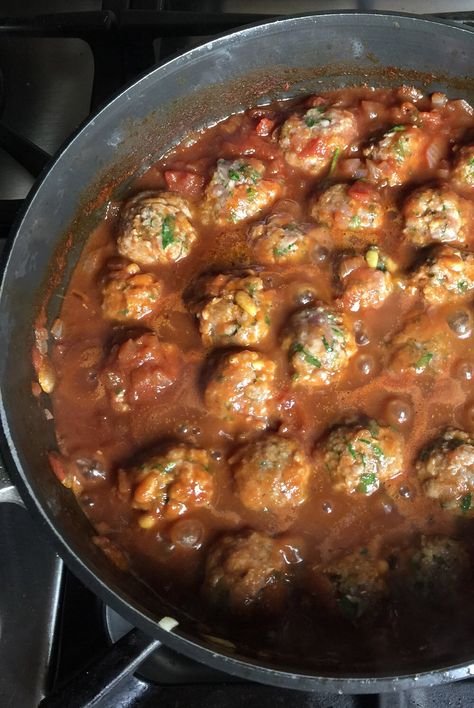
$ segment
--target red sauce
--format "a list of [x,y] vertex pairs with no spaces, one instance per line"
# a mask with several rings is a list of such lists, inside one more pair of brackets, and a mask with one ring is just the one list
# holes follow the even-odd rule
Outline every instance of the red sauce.
[[[471,592],[469,580],[457,592],[458,615],[430,608],[429,621],[403,611],[403,601],[391,594],[383,599],[383,607],[350,619],[332,605],[328,614],[324,588],[319,590],[318,570],[356,549],[387,560],[419,543],[420,535],[443,535],[461,540],[471,554],[470,500],[465,513],[454,513],[426,494],[414,465],[422,449],[450,426],[474,433],[472,382],[474,359],[471,336],[457,337],[445,322],[460,310],[472,317],[469,298],[460,301],[449,295],[444,305],[431,305],[410,287],[411,272],[427,253],[404,232],[403,204],[419,185],[447,186],[469,204],[474,192],[452,178],[459,146],[469,144],[474,128],[472,109],[452,100],[436,109],[431,100],[408,90],[344,89],[315,98],[251,109],[189,138],[135,180],[130,196],[149,190],[174,190],[190,202],[197,238],[188,255],[177,262],[142,264],[142,272],[153,274],[163,287],[158,308],[138,321],[121,322],[103,317],[102,288],[109,261],[116,258],[120,204],[111,204],[106,217],[89,239],[66,292],[61,312],[62,332],[50,351],[57,382],[52,395],[61,471],[101,539],[109,539],[108,551],[160,593],[200,617],[213,632],[223,632],[252,646],[252,651],[293,657],[295,663],[329,666],[344,659],[352,664],[390,665],[390,656],[410,657],[414,641],[422,657],[440,656],[474,629],[465,603]],[[237,496],[229,459],[247,442],[265,434],[253,424],[234,431],[203,404],[203,387],[217,353],[202,345],[196,318],[189,310],[190,292],[201,274],[230,272],[250,268],[257,273],[272,294],[270,332],[262,341],[250,347],[276,362],[275,400],[278,407],[268,427],[298,442],[312,464],[308,494],[284,528],[273,514],[248,510]],[[338,305],[343,287],[336,277],[342,252],[364,257],[369,244],[378,246],[379,262],[391,258],[393,291],[377,308],[344,312],[357,344],[346,368],[327,386],[297,384],[280,341],[290,316],[313,299]],[[251,623],[237,619],[223,606],[214,607],[201,589],[206,555],[218,536],[248,528],[266,532],[285,546],[289,570],[289,593],[276,622],[256,610]],[[210,452],[216,492],[211,504],[185,510],[178,522],[157,513],[151,528],[141,528],[137,521],[143,514],[119,488],[119,470],[129,470],[167,443],[187,443]],[[338,183],[355,183],[349,198],[366,200],[375,189],[382,203],[383,227],[374,231],[321,229],[308,255],[300,263],[264,264],[256,261],[248,228],[284,207],[295,219],[316,226],[310,214],[315,195]],[[320,455],[329,428],[363,416],[393,428],[404,442],[402,469],[372,494],[336,492]],[[265,178],[280,185],[279,197],[251,219],[225,228],[201,221],[203,193],[219,158],[230,159],[260,159],[266,166]],[[113,345],[149,331],[177,349],[169,380],[155,394],[132,400],[122,410],[113,405],[102,380]],[[328,105],[352,113],[357,134],[346,148],[332,147],[329,160],[317,175],[290,163],[281,142],[282,125],[290,115],[305,115],[312,104],[323,118]],[[414,312],[427,319],[423,335],[429,340],[438,326],[449,340],[449,357],[437,371],[416,371],[413,363],[401,371],[392,366],[393,339]],[[393,165],[386,160],[377,174],[375,155],[365,150],[394,127],[402,142],[395,149]],[[328,156],[322,131],[298,155]],[[402,139],[405,131],[414,124],[424,135],[420,153]],[[471,248],[474,222],[467,214],[463,249]],[[387,184],[400,164],[400,184]],[[355,659],[360,644],[363,635],[367,652]],[[371,274],[363,259],[362,281]],[[426,647],[436,634],[437,649]]]

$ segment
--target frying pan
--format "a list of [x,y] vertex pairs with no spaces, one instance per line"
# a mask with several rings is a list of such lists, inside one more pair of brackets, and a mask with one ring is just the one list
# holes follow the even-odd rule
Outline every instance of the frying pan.
[[[91,541],[93,531],[70,492],[59,484],[51,472],[45,452],[55,447],[54,431],[31,392],[33,374],[30,355],[35,322],[41,317],[48,325],[58,313],[60,298],[88,234],[100,218],[109,196],[120,197],[136,170],[144,169],[191,130],[200,128],[246,107],[284,97],[366,83],[377,86],[416,85],[427,91],[440,90],[451,96],[474,100],[474,34],[470,29],[434,19],[416,18],[407,15],[345,12],[291,17],[248,27],[216,39],[164,63],[125,89],[86,123],[59,152],[40,177],[16,223],[5,260],[0,293],[0,328],[3,348],[0,364],[3,453],[8,471],[25,504],[73,572],[102,599],[136,627],[180,653],[227,672],[259,682],[308,690],[351,692],[380,692],[433,684],[469,676],[474,659],[474,636],[468,644],[452,646],[449,653],[419,652],[415,646],[410,657],[394,658],[389,666],[370,661],[323,666],[313,673],[277,660],[252,659],[239,646],[233,651],[201,635],[198,622],[178,607],[172,607],[137,579],[113,567]],[[171,632],[159,626],[159,619],[172,615],[180,624]]]

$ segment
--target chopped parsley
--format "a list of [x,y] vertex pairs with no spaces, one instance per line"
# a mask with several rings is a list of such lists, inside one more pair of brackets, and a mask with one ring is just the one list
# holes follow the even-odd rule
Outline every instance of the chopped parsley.
[[176,218],[172,215],[167,215],[163,220],[161,230],[162,247],[165,249],[171,244],[175,241],[175,224]]
[[329,176],[331,176],[335,170],[340,156],[341,149],[338,146],[334,151],[333,156],[331,160],[329,174]]
[[349,452],[353,459],[357,459],[357,455],[356,451],[353,446],[352,443],[348,443],[347,446],[347,448]]
[[358,491],[364,494],[369,494],[373,489],[376,485],[377,481],[376,473],[365,473],[361,475],[359,484]]
[[297,247],[296,243],[292,243],[282,248],[274,247],[273,249],[273,253],[275,257],[281,257],[290,253],[296,252],[297,248]]
[[241,177],[241,174],[236,170],[232,168],[231,167],[228,171],[228,175],[230,179],[234,181],[238,181]]
[[256,195],[256,191],[255,188],[251,187],[248,187],[246,191],[247,198],[249,201],[253,201],[254,200]]
[[460,508],[463,513],[465,513],[469,511],[471,507],[472,497],[471,493],[468,493],[461,498],[460,504]]
[[293,347],[293,351],[302,354],[305,361],[312,366],[317,368],[321,368],[321,362],[318,358],[311,354],[311,352],[306,349],[301,343],[295,343]]
[[333,351],[333,348],[329,343],[324,335],[322,336],[322,340],[325,350],[329,353]]
[[321,121],[322,116],[325,112],[325,108],[321,107],[317,107],[309,110],[304,119],[307,127],[313,127]]
[[405,131],[407,128],[407,126],[403,125],[395,125],[390,129],[389,133],[400,132]]
[[349,223],[349,227],[351,228],[355,228],[357,229],[361,227],[361,220],[359,216],[355,215],[350,219]]
[[269,326],[271,324],[271,320],[268,314],[265,314],[264,319],[265,324]]
[[433,358],[433,353],[429,352],[427,352],[421,356],[412,366],[417,371],[423,371],[430,363]]
[[467,291],[468,287],[468,283],[466,280],[462,280],[457,282],[457,290],[458,288],[459,292],[464,293]]

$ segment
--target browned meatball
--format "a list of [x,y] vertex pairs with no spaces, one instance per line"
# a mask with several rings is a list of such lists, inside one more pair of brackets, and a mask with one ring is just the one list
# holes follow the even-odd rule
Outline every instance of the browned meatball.
[[248,614],[255,610],[261,613],[276,613],[281,610],[286,598],[286,564],[279,545],[275,540],[265,534],[254,531],[248,531],[232,535],[225,535],[218,539],[209,552],[206,560],[205,575],[202,592],[206,599],[214,604],[227,606],[230,611],[239,614]]
[[254,246],[255,259],[261,263],[271,265],[283,265],[303,262],[310,254],[311,248],[315,245],[317,237],[317,230],[312,225],[299,223],[289,214],[272,214],[265,222],[252,226],[249,235],[250,239]]
[[156,309],[162,293],[162,284],[151,274],[141,272],[139,266],[133,262],[127,265],[119,265],[115,268],[111,268],[103,289],[102,311],[106,318],[120,321],[139,320],[153,313]]
[[123,344],[113,346],[104,368],[102,379],[106,389],[109,394],[113,408],[119,412],[126,412],[133,406],[140,403],[151,403],[166,388],[175,383],[182,368],[182,360],[180,351],[176,345],[160,341],[155,333],[147,333],[135,338],[127,339]]
[[402,551],[397,558],[397,567],[394,578],[394,587],[402,597],[415,605],[415,609],[419,610],[420,598],[425,602],[440,602],[445,603],[466,579],[470,571],[470,561],[468,552],[462,543],[446,536],[424,536],[413,546]]
[[466,194],[472,195],[474,188],[474,145],[464,147],[458,152],[452,172],[450,180],[456,188],[466,192]]
[[245,350],[224,355],[210,378],[205,391],[205,402],[208,410],[223,419],[232,426],[251,425],[257,428],[265,428],[276,409],[274,381],[276,365],[270,358],[256,352]]
[[354,339],[345,315],[339,313],[331,307],[322,303],[314,307],[307,308],[295,314],[291,317],[282,341],[282,348],[288,352],[293,381],[297,384],[307,384],[319,386],[329,384],[343,373],[356,350]]
[[410,125],[397,125],[392,128],[377,142],[372,144],[363,151],[367,159],[368,176],[370,180],[379,184],[386,184],[393,187],[405,184],[422,174],[428,168],[427,153],[430,143],[430,138],[424,130],[416,126]]
[[228,345],[245,346],[258,344],[268,335],[270,324],[270,312],[272,300],[272,293],[264,290],[264,284],[261,278],[251,275],[241,277],[226,275],[221,275],[207,280],[204,290],[204,297],[193,307],[199,320],[199,328],[204,346],[224,346]]
[[182,444],[170,448],[164,453],[151,457],[144,463],[125,472],[132,488],[132,506],[143,511],[138,523],[144,528],[152,528],[160,518],[170,521],[196,508],[208,507],[212,503],[215,493],[215,480],[210,468],[211,460],[207,451]]
[[169,192],[145,192],[139,194],[125,204],[122,211],[117,242],[118,250],[121,255],[142,264],[150,264],[176,262],[187,256],[193,244],[197,239],[197,235],[192,223],[192,216],[190,206],[182,196]]
[[390,428],[379,426],[375,421],[371,421],[366,425],[361,424],[340,426],[331,431],[323,443],[323,460],[325,468],[329,473],[332,485],[335,490],[348,494],[359,493],[367,496],[372,494],[378,490],[381,484],[395,477],[403,471],[403,460],[404,450],[402,437]]
[[202,218],[204,223],[211,224],[224,228],[229,228],[256,217],[272,205],[281,194],[282,190],[281,184],[274,180],[265,179],[265,166],[263,162],[252,158],[241,158],[233,161],[218,160],[216,169],[206,189],[205,197],[202,209]]
[[350,111],[329,106],[319,106],[308,109],[304,115],[294,114],[287,119],[281,129],[279,143],[289,164],[310,173],[314,176],[318,175],[330,166],[332,160],[336,160],[357,138],[357,125],[355,117]]
[[304,452],[295,441],[276,434],[270,434],[246,446],[240,454],[234,466],[234,475],[237,493],[244,506],[253,511],[262,512],[269,512],[278,516],[292,512],[307,499],[311,470],[311,466]]
[[384,225],[385,210],[378,190],[369,184],[361,182],[357,182],[351,185],[345,184],[335,184],[327,189],[313,201],[310,211],[311,216],[316,222],[333,230],[357,232],[370,232],[369,238],[374,239],[374,232],[379,231]]
[[412,275],[410,282],[423,296],[428,303],[438,305],[469,299],[474,289],[474,256],[470,253],[445,244],[434,248],[427,259]]
[[390,367],[394,372],[401,373],[425,374],[436,375],[446,370],[452,358],[452,334],[446,320],[431,317],[425,314],[411,317],[401,332],[392,339],[389,345],[390,355]]
[[403,210],[405,221],[403,234],[410,242],[417,246],[426,246],[432,243],[465,243],[468,237],[472,215],[472,205],[454,192],[444,188],[440,189],[422,187],[411,194],[405,203]]
[[327,582],[315,581],[325,601],[331,606],[335,606],[340,613],[351,621],[355,621],[377,610],[379,606],[388,595],[387,575],[389,566],[386,560],[375,556],[367,548],[362,547],[326,565],[315,570]]
[[368,251],[365,259],[361,256],[346,256],[342,258],[339,267],[339,278],[343,291],[341,301],[344,308],[352,312],[371,308],[375,309],[379,308],[393,291],[393,282],[391,274],[387,270],[377,249],[373,248]]
[[425,493],[428,497],[438,500],[441,506],[456,514],[468,514],[474,507],[474,439],[464,431],[448,428],[445,432],[420,454],[416,467],[418,475]]

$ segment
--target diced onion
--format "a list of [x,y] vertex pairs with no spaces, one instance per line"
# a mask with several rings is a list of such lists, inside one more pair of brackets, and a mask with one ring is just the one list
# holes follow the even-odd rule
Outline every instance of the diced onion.
[[171,617],[167,616],[165,616],[158,622],[158,626],[162,629],[169,632],[173,630],[179,623],[177,620]]
[[443,147],[440,142],[435,140],[430,145],[427,150],[426,154],[428,166],[432,170],[439,162],[442,156],[443,152]]

